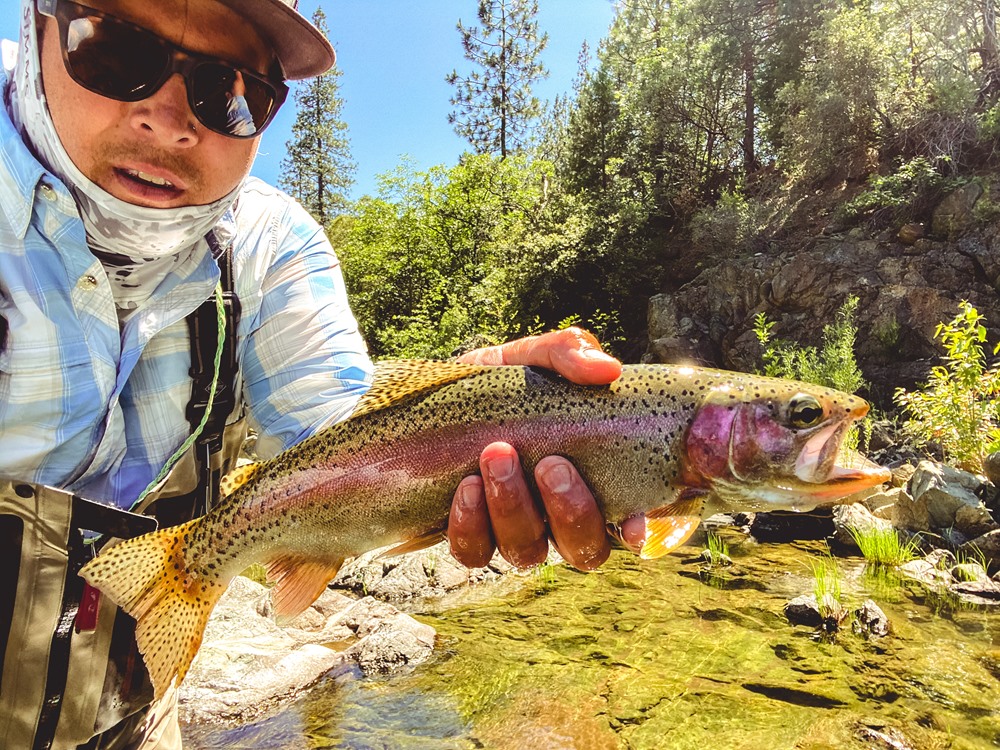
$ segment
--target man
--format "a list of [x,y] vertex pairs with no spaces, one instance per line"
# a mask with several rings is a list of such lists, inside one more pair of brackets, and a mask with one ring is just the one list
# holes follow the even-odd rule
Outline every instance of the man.
[[[371,379],[371,364],[347,303],[336,257],[320,227],[286,196],[248,176],[261,134],[286,96],[285,80],[320,74],[334,63],[328,40],[283,0],[90,0],[86,6],[65,0],[22,0],[19,44],[4,46],[4,106],[0,116],[0,567],[0,747],[178,747],[176,713],[170,701],[149,710],[149,684],[133,646],[132,623],[75,574],[105,539],[148,531],[151,515],[172,524],[201,511],[221,474],[231,467],[248,423],[258,432],[257,452],[266,459],[349,414]],[[482,475],[464,479],[456,493],[448,529],[452,552],[465,566],[485,565],[496,548],[516,566],[531,566],[544,560],[550,535],[571,565],[591,570],[607,559],[609,542],[598,506],[570,462],[556,456],[542,460],[535,473],[542,507],[532,497],[513,447],[488,445],[480,459]],[[582,331],[572,329],[473,352],[467,361],[547,366],[580,383],[605,383],[617,377],[621,366]],[[633,546],[645,533],[641,518],[620,531]]]

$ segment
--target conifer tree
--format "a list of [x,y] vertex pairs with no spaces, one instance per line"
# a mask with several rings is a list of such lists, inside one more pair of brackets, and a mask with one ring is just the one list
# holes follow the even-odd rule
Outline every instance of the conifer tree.
[[[286,155],[280,166],[279,185],[302,204],[320,224],[326,227],[336,216],[344,211],[348,203],[348,192],[354,181],[355,164],[352,159],[347,125],[341,118],[343,102],[339,92],[341,71],[336,67],[316,77],[299,83],[295,88],[296,118],[292,128],[292,137],[286,144]],[[316,27],[328,36],[324,12],[318,7],[312,18]]]
[[450,102],[457,108],[447,117],[456,132],[469,141],[477,153],[490,153],[504,158],[524,146],[533,120],[541,114],[542,108],[538,99],[532,95],[532,84],[549,75],[539,58],[548,41],[548,34],[539,35],[537,19],[538,7],[537,0],[480,0],[478,11],[480,26],[465,27],[460,20],[457,27],[461,35],[465,56],[476,68],[466,78],[454,71],[445,78],[456,90]]

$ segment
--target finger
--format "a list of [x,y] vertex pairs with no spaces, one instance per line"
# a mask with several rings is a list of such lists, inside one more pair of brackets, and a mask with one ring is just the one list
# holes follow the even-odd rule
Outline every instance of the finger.
[[567,379],[583,385],[604,384],[614,381],[621,373],[621,362],[601,350],[599,342],[591,333],[576,327],[565,329],[472,351],[460,357],[459,361],[475,364],[539,366],[554,370]]
[[559,456],[549,456],[541,460],[536,467],[535,476],[547,513],[549,526],[557,548],[566,561],[580,570],[593,570],[606,561],[610,553],[610,541],[606,531],[605,519],[591,492],[571,462]]
[[631,550],[636,553],[640,552],[645,541],[647,532],[645,516],[640,514],[627,519],[620,525],[620,530],[621,540],[624,545]]
[[541,564],[546,559],[548,551],[548,539],[544,519],[529,490],[517,455],[513,447],[505,443],[493,443],[485,448],[481,455],[480,463],[484,484],[485,494],[494,536],[499,553],[515,567],[526,568]]
[[470,568],[485,567],[492,558],[495,550],[495,542],[491,527],[482,478],[477,475],[464,478],[457,488],[450,512],[447,532],[452,556],[461,564]]

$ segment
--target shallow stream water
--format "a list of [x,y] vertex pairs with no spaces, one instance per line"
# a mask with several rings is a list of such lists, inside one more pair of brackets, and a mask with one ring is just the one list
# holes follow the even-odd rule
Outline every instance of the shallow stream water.
[[733,567],[711,570],[681,553],[648,562],[618,551],[597,573],[581,574],[562,565],[469,590],[411,613],[438,630],[438,645],[433,659],[406,672],[379,679],[344,675],[329,679],[283,712],[243,728],[185,727],[186,750],[234,748],[437,750],[589,750],[877,748],[881,749],[1000,748],[1000,610],[976,610],[925,593],[919,586],[870,573],[860,558],[838,558],[843,602],[853,609],[870,596],[888,615],[893,633],[872,641],[848,630],[829,640],[808,627],[790,625],[782,612],[787,600],[813,591],[812,565],[826,553],[824,544],[759,545],[733,536]]

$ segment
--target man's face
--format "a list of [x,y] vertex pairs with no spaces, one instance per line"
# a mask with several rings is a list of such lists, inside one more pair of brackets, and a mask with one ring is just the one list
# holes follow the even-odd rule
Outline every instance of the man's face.
[[[44,18],[41,47],[43,85],[56,131],[71,160],[86,177],[117,198],[136,205],[164,208],[207,204],[227,194],[248,174],[259,138],[235,139],[214,132],[201,125],[190,109],[184,80],[176,73],[149,98],[136,102],[120,102],[92,92],[75,83],[66,71],[61,55],[58,25],[53,18]],[[185,49],[214,56],[263,73],[267,71],[273,56],[254,30],[236,13],[213,0],[86,0],[86,5],[143,27]]]

